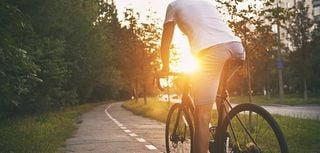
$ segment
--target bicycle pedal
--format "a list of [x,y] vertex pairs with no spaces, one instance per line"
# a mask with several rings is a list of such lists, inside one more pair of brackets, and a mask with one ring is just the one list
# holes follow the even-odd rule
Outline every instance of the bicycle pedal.
[[210,132],[215,132],[217,128],[217,126],[211,126],[209,129]]

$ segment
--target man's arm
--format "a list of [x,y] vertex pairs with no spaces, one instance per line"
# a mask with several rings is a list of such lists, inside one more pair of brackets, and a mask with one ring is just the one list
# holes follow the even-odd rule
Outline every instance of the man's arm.
[[162,36],[161,45],[161,51],[160,51],[162,63],[163,63],[162,72],[169,72],[169,50],[173,36],[175,26],[174,22],[168,22],[164,24]]

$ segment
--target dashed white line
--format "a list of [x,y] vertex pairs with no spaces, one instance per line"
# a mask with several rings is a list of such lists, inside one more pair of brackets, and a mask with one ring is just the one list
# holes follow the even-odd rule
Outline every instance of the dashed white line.
[[139,136],[138,135],[134,133],[130,133],[129,135],[133,137]]
[[124,132],[129,133],[132,131],[130,130],[124,130]]
[[[127,133],[131,136],[133,137],[137,137],[138,135],[134,133],[130,132],[132,131],[128,129],[122,124],[114,118],[108,113],[108,109],[110,108],[112,104],[108,106],[105,110],[105,112],[110,119],[120,127],[123,131]],[[145,145],[145,147],[146,147],[150,150],[156,150],[158,149],[154,146],[149,144],[150,145]],[[136,138],[137,141],[142,143],[146,143],[146,140],[142,138]]]
[[150,150],[157,150],[157,148],[155,146],[151,145],[144,145]]
[[146,142],[146,140],[142,138],[137,138],[135,139],[139,142]]

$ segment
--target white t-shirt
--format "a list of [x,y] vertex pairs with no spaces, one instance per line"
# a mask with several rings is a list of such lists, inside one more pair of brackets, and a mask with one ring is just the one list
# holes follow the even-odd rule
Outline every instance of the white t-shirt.
[[192,54],[196,55],[198,53],[202,50],[218,44],[234,41],[241,42],[240,38],[236,36],[222,19],[216,8],[210,2],[202,0],[176,0],[168,5],[166,13],[165,23],[172,22],[176,23],[182,32],[187,35],[191,48]]

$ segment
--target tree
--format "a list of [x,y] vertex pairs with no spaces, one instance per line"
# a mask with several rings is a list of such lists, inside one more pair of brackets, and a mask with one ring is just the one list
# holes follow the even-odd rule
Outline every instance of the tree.
[[147,86],[149,87],[148,90],[151,90],[152,88],[153,71],[155,67],[158,67],[159,62],[157,62],[159,46],[160,36],[160,34],[156,26],[156,22],[155,20],[151,21],[151,17],[149,15],[148,18],[149,22],[147,23],[142,23],[141,26],[142,26],[138,31],[138,37],[139,39],[143,44],[140,49],[142,56],[141,55],[141,60],[139,63],[141,71],[140,78],[141,82],[142,80],[142,85],[144,101],[145,105],[147,102]]
[[[310,29],[313,25],[312,21],[311,20],[308,16],[308,12],[309,8],[305,5],[305,1],[297,1],[294,7],[294,14],[295,12],[293,19],[291,19],[291,24],[289,28],[288,29],[288,33],[289,31],[291,37],[290,38],[292,42],[294,47],[294,51],[289,53],[289,56],[291,69],[294,73],[303,83],[304,99],[308,101],[308,89],[307,80],[309,80],[311,76],[312,71],[311,70],[311,62],[309,42],[311,39]],[[297,81],[296,84],[300,84]]]
[[147,95],[153,94],[154,88],[152,85],[153,73],[154,67],[159,66],[158,57],[159,59],[158,52],[160,37],[159,31],[156,25],[157,22],[152,18],[152,14],[147,17],[148,22],[144,23],[138,23],[139,14],[133,11],[133,9],[127,9],[125,13],[124,25],[125,25],[122,29],[121,38],[121,42],[118,57],[118,61],[122,63],[119,67],[121,71],[124,78],[126,78],[132,90],[131,90],[136,101],[137,101],[140,94],[144,97],[144,102],[147,103]]
[[319,49],[320,51],[320,26],[320,22],[318,22],[315,27],[315,28],[312,32],[311,42],[309,43],[310,47],[310,53],[309,58],[310,56],[311,70],[311,78],[309,82],[313,82],[309,84],[310,90],[311,88],[314,92],[317,96],[320,92],[320,54]]
[[0,118],[9,115],[13,115],[13,114],[17,107],[19,107],[28,102],[24,101],[24,100],[28,94],[30,94],[34,85],[42,81],[37,74],[39,71],[39,67],[34,61],[29,50],[24,49],[19,43],[19,37],[23,36],[24,31],[29,31],[30,27],[29,23],[25,20],[25,16],[17,7],[13,6],[9,3],[5,2],[0,2],[0,14],[1,18],[0,23],[0,85]]
[[[252,87],[252,76],[256,76],[257,79],[269,79],[267,78],[258,76],[270,76],[265,74],[270,71],[261,70],[258,64],[265,63],[262,65],[269,65],[270,61],[272,61],[274,57],[273,52],[275,44],[275,36],[272,30],[272,26],[279,21],[283,26],[287,15],[287,10],[282,8],[278,9],[273,7],[276,2],[269,0],[260,1],[260,3],[248,3],[244,4],[242,0],[230,1],[222,0],[218,1],[222,6],[220,7],[221,11],[226,10],[231,17],[228,22],[238,36],[242,39],[246,52],[246,61],[248,84],[249,97],[249,101],[251,101]],[[265,80],[265,81],[254,82],[256,84],[261,83],[263,87],[268,86],[266,87],[270,86],[265,84],[270,81]],[[240,2],[242,4],[240,8],[239,6]],[[243,72],[239,72],[243,74]]]
[[49,0],[5,0],[0,3],[0,14],[1,18],[0,23],[0,64],[0,94],[1,98],[0,105],[0,117],[4,114],[10,112],[14,114],[33,113],[41,112],[49,110],[58,110],[66,106],[88,101],[118,98],[123,87],[120,72],[116,67],[118,64],[115,59],[115,53],[118,49],[119,39],[115,39],[120,29],[120,24],[117,18],[117,13],[113,1],[82,1],[72,0],[68,1],[60,0],[53,1]]
[[132,96],[134,97],[137,102],[138,100],[139,80],[138,75],[141,74],[138,63],[141,59],[140,55],[138,51],[138,47],[141,43],[142,42],[138,42],[138,38],[136,34],[136,33],[138,29],[138,22],[139,14],[133,11],[133,9],[126,9],[125,13],[124,11],[125,16],[124,23],[125,26],[121,28],[120,37],[120,45],[119,43],[120,48],[118,53],[117,56],[117,62],[123,64],[119,64],[118,67],[122,73],[122,77],[128,82],[127,85],[131,91],[130,91]]

